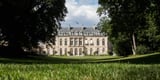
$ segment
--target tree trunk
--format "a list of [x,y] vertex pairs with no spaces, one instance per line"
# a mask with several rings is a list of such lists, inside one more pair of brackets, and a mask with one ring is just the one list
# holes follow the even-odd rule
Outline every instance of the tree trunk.
[[132,37],[132,49],[133,55],[136,55],[136,45],[135,36],[133,32]]

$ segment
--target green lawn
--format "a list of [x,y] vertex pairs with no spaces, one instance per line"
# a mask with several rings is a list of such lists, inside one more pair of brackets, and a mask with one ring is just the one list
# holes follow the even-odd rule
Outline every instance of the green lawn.
[[65,56],[61,57],[57,56],[47,57],[37,57],[19,58],[0,58],[0,80],[160,80],[160,53],[156,53],[152,54],[124,57],[102,56],[88,56],[80,57],[76,56],[76,57],[71,56],[69,57]]

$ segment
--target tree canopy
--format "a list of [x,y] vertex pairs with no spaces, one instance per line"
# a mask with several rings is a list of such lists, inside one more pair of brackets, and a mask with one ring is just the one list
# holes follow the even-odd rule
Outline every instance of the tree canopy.
[[57,34],[57,30],[60,26],[60,21],[63,21],[65,16],[66,16],[67,10],[66,6],[65,5],[65,0],[0,0],[0,26],[1,40],[9,41],[8,42],[9,47],[16,49],[17,48],[25,47],[29,48],[32,46],[36,46],[38,41],[42,41],[44,42],[49,40],[52,39],[54,40],[54,36]]
[[[105,24],[104,21],[99,23],[100,25],[98,25],[107,31],[104,32],[108,32],[110,35],[109,34],[110,39],[112,42],[113,43],[115,52],[120,54],[121,55],[125,55],[132,54],[130,53],[136,54],[137,46],[142,45],[144,45],[146,49],[147,48],[149,47],[150,49],[151,50],[153,50],[151,47],[151,45],[149,46],[148,43],[150,44],[157,44],[150,40],[153,39],[153,35],[156,36],[156,40],[160,40],[158,39],[157,39],[159,34],[158,33],[152,34],[152,32],[156,32],[156,28],[159,28],[159,9],[158,4],[160,1],[154,0],[99,0],[99,4],[101,5],[98,9],[97,11],[100,16],[103,14],[107,15],[109,18],[111,20],[106,22],[108,23],[106,24],[111,26],[109,26],[103,25]],[[146,40],[144,41],[141,40]],[[159,32],[158,30],[157,32]],[[144,37],[145,35],[145,39]],[[145,34],[142,34],[143,33]]]

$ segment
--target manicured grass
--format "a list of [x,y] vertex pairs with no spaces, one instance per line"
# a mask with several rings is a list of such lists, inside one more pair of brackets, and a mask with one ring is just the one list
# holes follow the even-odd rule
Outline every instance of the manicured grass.
[[111,63],[109,64],[29,64],[31,65],[25,64],[26,65],[18,64],[0,64],[0,80],[160,80],[160,65],[142,65],[124,64],[115,63]]
[[75,57],[69,57],[65,56],[61,57],[55,56],[57,57],[33,57],[33,56],[26,58],[20,58],[22,59],[16,58],[0,58],[0,80],[160,80],[160,53],[153,53],[155,54],[150,54],[134,56],[124,57],[101,56],[95,56]]

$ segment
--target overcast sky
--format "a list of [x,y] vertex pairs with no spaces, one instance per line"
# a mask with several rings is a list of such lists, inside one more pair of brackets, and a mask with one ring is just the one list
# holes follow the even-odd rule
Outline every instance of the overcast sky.
[[68,27],[70,26],[75,27],[79,27],[83,26],[87,27],[91,27],[95,25],[99,22],[99,18],[96,12],[96,11],[98,7],[98,0],[66,0],[66,6],[68,10],[68,13],[66,17],[65,18],[65,22],[62,22],[62,27]]

